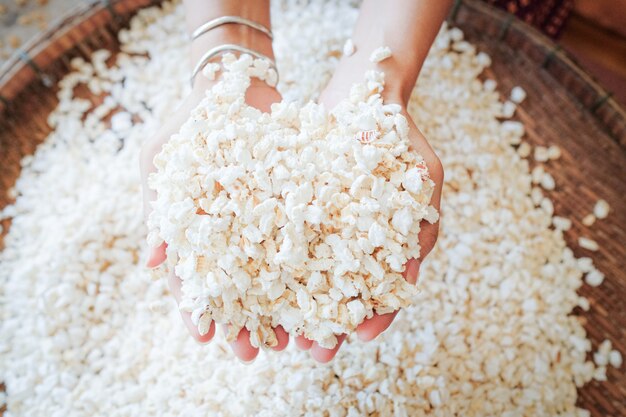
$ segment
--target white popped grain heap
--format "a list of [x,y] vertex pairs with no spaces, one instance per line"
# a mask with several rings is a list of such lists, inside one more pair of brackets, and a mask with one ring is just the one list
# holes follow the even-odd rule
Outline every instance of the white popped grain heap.
[[[297,416],[301,415],[358,416],[589,416],[576,406],[576,389],[592,379],[610,379],[612,368],[586,360],[592,347],[578,318],[570,314],[577,305],[588,311],[589,301],[577,294],[584,273],[595,270],[591,258],[575,259],[561,233],[570,227],[568,219],[552,218],[540,189],[532,187],[528,164],[510,145],[521,143],[521,132],[502,125],[503,106],[494,90],[495,82],[480,82],[477,78],[490,60],[476,52],[458,29],[443,28],[423,68],[409,111],[442,160],[446,170],[441,232],[437,248],[422,265],[419,301],[399,313],[392,327],[373,343],[364,344],[350,336],[330,365],[320,365],[291,345],[285,352],[263,351],[251,366],[238,363],[221,337],[202,347],[191,339],[163,282],[151,280],[139,259],[144,239],[137,161],[140,145],[176,107],[188,85],[187,53],[182,10],[167,3],[164,10],[153,8],[143,11],[120,36],[123,52],[108,69],[100,53],[93,65],[76,61],[76,70],[60,83],[60,104],[51,117],[55,130],[32,156],[23,161],[22,175],[15,187],[16,203],[2,213],[13,218],[0,259],[0,380],[5,383],[7,408],[3,417],[166,416]],[[290,4],[273,2],[275,43],[283,97],[306,102],[318,93],[335,65],[354,22],[357,10],[345,1],[294,2]],[[109,97],[98,109],[74,95],[74,84],[86,84]],[[623,368],[622,355],[604,343],[597,362]],[[125,115],[116,119],[116,131],[108,130],[102,120],[117,105],[132,115],[130,129]]]
[[[383,88],[381,73],[371,72],[366,75],[367,84],[356,84],[348,97],[329,114],[322,105],[311,102],[302,107],[288,102],[273,103],[270,113],[264,113],[244,103],[251,72],[268,63],[245,54],[237,60],[233,54],[223,57],[223,79],[215,84],[178,133],[172,137],[155,160],[158,171],[151,175],[151,186],[159,193],[149,223],[153,225],[152,244],[168,243],[168,257],[174,259],[176,274],[183,280],[181,309],[191,312],[195,324],[201,323],[200,334],[206,333],[211,319],[218,323],[230,323],[229,340],[234,340],[242,327],[249,329],[253,346],[273,346],[278,342],[272,328],[280,325],[293,335],[301,334],[327,348],[335,347],[337,334],[349,333],[374,312],[385,314],[410,305],[418,291],[401,276],[407,261],[420,255],[418,236],[421,220],[436,221],[439,215],[429,203],[434,188],[423,159],[409,149],[409,125],[398,104],[383,104],[380,94]],[[355,140],[367,134],[368,141]]]

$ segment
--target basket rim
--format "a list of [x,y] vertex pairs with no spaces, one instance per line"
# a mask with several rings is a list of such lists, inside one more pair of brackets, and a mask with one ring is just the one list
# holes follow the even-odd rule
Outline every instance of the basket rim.
[[[13,53],[0,67],[0,90],[11,81],[11,76],[32,62],[32,57],[35,52],[40,52],[47,47],[49,43],[65,29],[71,29],[78,19],[85,18],[97,11],[104,9],[110,10],[111,1],[105,0],[87,0],[86,2],[75,5],[51,23],[48,28],[39,32]],[[112,0],[115,2],[124,0]]]
[[[115,6],[119,5],[137,3],[132,10],[133,13],[140,8],[148,7],[160,4],[164,0],[141,0],[134,2],[127,0],[86,0],[73,6],[58,17],[50,24],[48,28],[36,34],[15,51],[11,55],[6,61],[0,64],[0,114],[10,105],[11,101],[18,97],[28,86],[37,81],[42,82],[45,87],[52,87],[54,78],[50,78],[44,69],[37,64],[38,58],[50,48],[57,45],[54,43],[79,25],[88,21],[104,11],[108,13],[108,21],[118,22],[120,18]],[[7,91],[12,82],[20,78],[26,78],[26,82],[13,94],[7,95]],[[53,61],[57,60],[76,44],[69,46],[62,46],[63,51],[59,56],[55,57]],[[24,70],[33,70],[28,77],[20,77]],[[98,25],[90,29],[96,30]]]
[[[605,122],[596,115],[595,111],[602,106],[611,107],[626,123],[626,107],[613,98],[613,94],[581,66],[571,53],[561,47],[559,43],[550,38],[535,27],[514,16],[503,10],[479,0],[455,0],[447,20],[448,24],[455,24],[455,18],[462,6],[502,22],[502,38],[511,27],[521,31],[527,39],[533,43],[544,48],[550,56],[545,58],[552,60],[561,60],[569,70],[573,72],[592,88],[599,98],[597,105],[585,109],[593,115],[604,126]],[[565,87],[559,79],[550,74],[560,86]]]

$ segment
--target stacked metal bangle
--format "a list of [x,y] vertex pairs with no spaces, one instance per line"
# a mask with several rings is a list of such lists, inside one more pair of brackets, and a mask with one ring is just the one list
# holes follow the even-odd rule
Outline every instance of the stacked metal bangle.
[[[271,68],[276,72],[276,84],[278,81],[278,72],[274,60],[265,55],[251,49],[235,44],[223,44],[212,48],[203,55],[193,70],[190,80],[192,87],[197,74],[216,56],[228,52],[237,52],[249,54],[256,58],[267,60],[270,64]],[[273,40],[273,33],[266,27],[256,22],[237,16],[222,16],[206,23],[197,28],[191,35],[192,41],[211,30],[225,24],[235,23],[247,26],[259,31]]]
[[278,72],[274,61],[265,55],[251,49],[235,44],[223,44],[212,48],[203,55],[193,70],[190,81],[192,86],[197,75],[210,61],[211,59],[220,54],[228,52],[237,52],[249,54],[256,58],[267,60],[272,68],[276,73],[276,83],[278,83]]
[[273,35],[271,31],[263,25],[248,19],[243,18],[239,16],[223,16],[205,23],[199,27],[193,32],[191,36],[193,41],[205,33],[209,31],[222,25],[231,23],[244,25],[252,28],[263,33],[271,39],[273,39]]

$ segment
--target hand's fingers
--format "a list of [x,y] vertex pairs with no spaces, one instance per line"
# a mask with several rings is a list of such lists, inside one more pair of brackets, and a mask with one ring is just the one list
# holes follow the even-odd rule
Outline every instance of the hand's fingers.
[[146,267],[150,268],[154,268],[158,266],[164,262],[166,258],[166,254],[167,244],[164,242],[159,246],[155,248],[150,248],[148,259],[146,263]]
[[379,315],[375,313],[371,318],[365,320],[358,326],[356,331],[359,339],[365,342],[373,340],[388,328],[391,324],[399,311],[397,310],[387,314]]
[[276,351],[280,351],[284,350],[287,346],[289,341],[289,334],[285,331],[283,327],[279,325],[279,326],[275,327],[274,329],[276,336],[278,340],[278,344],[275,346],[271,348]]
[[418,278],[420,265],[421,265],[421,261],[416,259],[410,259],[405,265],[405,269],[402,275],[409,283],[414,284],[416,283]]
[[346,337],[346,334],[341,335],[337,336],[338,343],[335,347],[331,349],[327,349],[320,347],[317,343],[313,343],[313,345],[311,348],[311,354],[313,358],[317,361],[321,363],[326,363],[333,359]]
[[429,223],[430,222],[423,220],[420,225],[421,228],[418,237],[419,242],[420,246],[420,261],[424,259],[433,249],[438,238],[439,230],[439,221],[433,224]]
[[245,362],[250,362],[255,359],[259,352],[259,348],[253,347],[250,342],[250,333],[246,328],[242,328],[238,335],[236,341],[229,343],[235,355],[240,359]]
[[[430,203],[439,211],[443,184],[444,180],[444,171],[441,162],[424,136],[414,123],[409,115],[405,113],[411,129],[411,146],[419,153],[423,156],[430,176],[435,185]],[[435,245],[438,236],[439,226],[439,221],[433,224],[423,220],[420,225],[421,230],[418,236],[421,248],[420,259],[421,261],[428,255]]]
[[[208,333],[201,336],[196,326],[192,322],[190,313],[180,311],[182,319],[192,337],[200,343],[207,343],[212,339],[215,333],[215,322],[211,323]],[[169,274],[168,282],[170,290],[176,300],[177,305],[181,297],[181,280],[172,273]]]
[[308,339],[301,335],[297,335],[299,336],[296,336],[295,341],[297,347],[302,350],[308,350],[312,347],[313,341]]

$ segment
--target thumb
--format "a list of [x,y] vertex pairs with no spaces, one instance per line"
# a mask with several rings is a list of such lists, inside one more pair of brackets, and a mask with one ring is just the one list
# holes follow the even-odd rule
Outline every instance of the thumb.
[[[152,190],[148,185],[148,178],[150,174],[156,170],[153,161],[154,155],[159,152],[162,145],[160,141],[156,139],[148,140],[142,147],[140,158],[140,164],[141,184],[143,197],[144,219],[147,220],[152,210],[151,204],[156,198],[156,191]],[[165,261],[167,244],[163,243],[157,247],[149,248],[146,265],[149,268],[155,268]]]
[[411,284],[416,284],[418,278],[419,270],[421,264],[421,260],[417,259],[411,259],[407,261],[405,269],[404,274],[405,279]]
[[422,261],[433,249],[438,238],[439,230],[439,221],[432,224],[425,220],[421,222],[421,229],[418,235],[418,238],[420,246],[420,261]]

